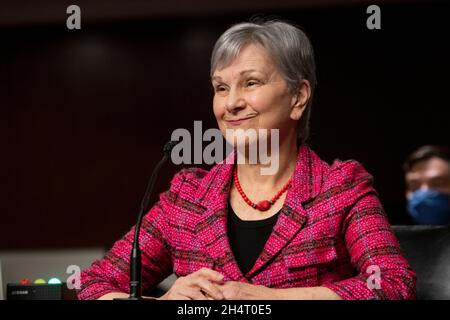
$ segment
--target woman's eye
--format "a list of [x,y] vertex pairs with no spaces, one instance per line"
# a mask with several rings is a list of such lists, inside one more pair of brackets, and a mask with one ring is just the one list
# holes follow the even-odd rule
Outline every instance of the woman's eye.
[[251,80],[247,81],[247,86],[253,86],[257,84],[258,84],[258,82],[254,80]]
[[226,89],[222,86],[216,86],[215,89],[216,92],[221,92],[225,90]]

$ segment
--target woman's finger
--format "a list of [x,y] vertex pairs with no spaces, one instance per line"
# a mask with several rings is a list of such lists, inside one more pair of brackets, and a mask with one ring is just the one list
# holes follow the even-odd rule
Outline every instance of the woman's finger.
[[192,283],[200,288],[206,293],[214,299],[217,300],[222,300],[225,298],[224,297],[220,289],[214,284],[210,281],[204,278],[200,277],[196,277],[192,279]]
[[168,298],[168,300],[192,300],[192,299],[185,295],[177,293],[175,293],[171,294]]
[[224,278],[224,276],[220,273],[214,270],[206,268],[202,268],[195,273],[197,273],[203,276],[212,281],[218,282],[222,282]]
[[200,288],[196,287],[185,287],[178,293],[184,295],[190,299],[195,300],[207,300],[207,299],[204,294],[201,293]]

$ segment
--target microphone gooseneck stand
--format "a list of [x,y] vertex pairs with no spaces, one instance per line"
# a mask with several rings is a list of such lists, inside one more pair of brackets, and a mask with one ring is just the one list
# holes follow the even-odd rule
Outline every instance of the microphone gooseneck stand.
[[161,168],[170,156],[172,149],[179,141],[170,141],[163,147],[164,154],[163,156],[154,169],[149,181],[143,198],[141,202],[138,218],[135,227],[134,238],[130,258],[130,293],[129,297],[125,298],[113,299],[116,300],[145,300],[142,296],[141,281],[141,252],[139,242],[141,224],[144,216],[148,209],[150,200],[158,174]]

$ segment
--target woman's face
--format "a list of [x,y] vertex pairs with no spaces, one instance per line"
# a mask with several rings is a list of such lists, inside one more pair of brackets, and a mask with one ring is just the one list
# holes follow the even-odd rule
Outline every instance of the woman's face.
[[275,64],[262,46],[251,44],[244,48],[230,65],[213,73],[212,82],[214,89],[213,107],[215,116],[223,136],[227,129],[280,129],[280,141],[286,133],[296,129],[298,120],[304,108],[298,108],[298,95],[290,93],[288,86],[278,70]]

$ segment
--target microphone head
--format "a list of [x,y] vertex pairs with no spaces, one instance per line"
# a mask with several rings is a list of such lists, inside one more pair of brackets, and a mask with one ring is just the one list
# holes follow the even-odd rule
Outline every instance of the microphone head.
[[164,146],[163,150],[165,154],[170,154],[172,150],[175,146],[176,145],[180,142],[179,141],[175,141],[171,140],[172,141],[167,142]]

